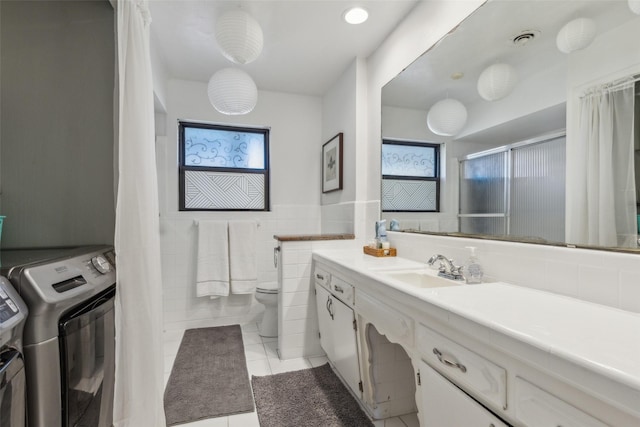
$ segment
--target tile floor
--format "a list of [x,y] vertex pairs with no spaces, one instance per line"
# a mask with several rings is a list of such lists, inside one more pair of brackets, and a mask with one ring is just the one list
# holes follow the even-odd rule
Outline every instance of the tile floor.
[[[241,325],[249,376],[253,375],[260,376],[316,367],[328,362],[326,357],[316,357],[280,360],[277,354],[277,338],[263,338],[259,336],[256,323]],[[181,425],[185,427],[260,427],[256,411],[251,413],[214,418]],[[168,380],[184,331],[165,331],[164,336],[165,386]],[[417,415],[410,415],[373,422],[375,427],[419,427]]]

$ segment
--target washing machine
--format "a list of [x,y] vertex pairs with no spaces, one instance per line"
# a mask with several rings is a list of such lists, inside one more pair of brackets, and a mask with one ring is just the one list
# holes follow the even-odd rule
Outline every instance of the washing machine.
[[112,246],[93,246],[69,248],[2,250],[0,274],[6,276],[25,303],[29,311],[24,327],[23,346],[24,361],[27,383],[27,426],[35,427],[110,427],[112,422],[115,358],[114,298],[115,294],[115,254]]
[[0,276],[0,427],[26,427],[26,385],[25,368],[22,350],[22,337],[24,324],[28,313],[27,307],[6,278]]

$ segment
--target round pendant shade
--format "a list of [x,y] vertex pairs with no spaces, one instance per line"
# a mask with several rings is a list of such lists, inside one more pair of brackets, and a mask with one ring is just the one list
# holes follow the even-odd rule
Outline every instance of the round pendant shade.
[[435,134],[443,136],[455,136],[464,126],[467,119],[467,111],[465,106],[458,100],[448,98],[438,102],[432,106],[427,115],[427,124],[429,129]]
[[482,72],[477,83],[477,88],[478,92],[482,98],[488,101],[493,101],[501,99],[507,96],[513,89],[517,81],[517,75],[515,69],[509,64],[500,63],[491,65]]
[[217,21],[215,32],[216,39],[223,54],[226,58],[237,64],[247,64],[255,60],[261,53],[263,46],[263,33],[259,24],[254,18],[244,11],[239,9],[235,9],[223,14]]
[[590,45],[594,39],[597,31],[595,22],[593,20],[586,18],[578,18],[567,23],[559,32],[556,39],[556,43],[559,50],[564,53],[570,53],[577,50],[583,49]]
[[225,68],[215,73],[210,79],[208,85],[208,94],[210,102],[217,111],[223,114],[230,115],[239,115],[246,114],[252,111],[257,102],[257,88],[252,78],[245,72],[239,69],[233,68]]
[[633,13],[638,14],[640,15],[640,0],[628,0],[628,4],[630,9]]

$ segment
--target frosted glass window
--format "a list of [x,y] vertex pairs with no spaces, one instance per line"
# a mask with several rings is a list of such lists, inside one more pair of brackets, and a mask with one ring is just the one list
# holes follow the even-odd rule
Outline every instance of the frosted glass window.
[[437,172],[437,147],[432,145],[391,143],[387,142],[382,144],[382,175],[422,177],[435,177]]
[[439,165],[439,145],[430,143],[390,140],[383,140],[381,156],[382,187],[381,204],[382,212],[439,212],[439,192],[440,188]]
[[437,209],[437,202],[438,192],[436,182],[432,181],[414,180],[382,179],[382,196],[381,203],[383,211],[423,212],[434,211]]
[[238,130],[185,127],[184,132],[184,166],[264,169],[265,161],[265,135],[261,133],[236,131]]
[[185,208],[189,209],[208,210],[264,210],[265,197],[264,192],[264,174],[241,174],[218,172],[189,171],[185,171]]
[[179,205],[180,210],[225,210],[242,211],[269,210],[269,162],[268,151],[269,129],[261,129],[179,121],[179,190],[180,194]]

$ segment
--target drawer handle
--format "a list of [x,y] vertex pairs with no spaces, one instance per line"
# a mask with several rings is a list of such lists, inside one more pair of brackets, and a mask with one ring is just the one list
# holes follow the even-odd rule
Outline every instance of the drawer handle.
[[452,361],[446,358],[437,348],[433,348],[433,352],[437,357],[440,362],[447,366],[460,369],[461,372],[466,373],[467,369],[465,366],[457,362]]
[[334,285],[334,290],[337,292],[344,293],[344,291],[342,287],[338,285]]
[[317,273],[316,276],[316,278],[320,280],[324,280],[324,276],[320,274]]

